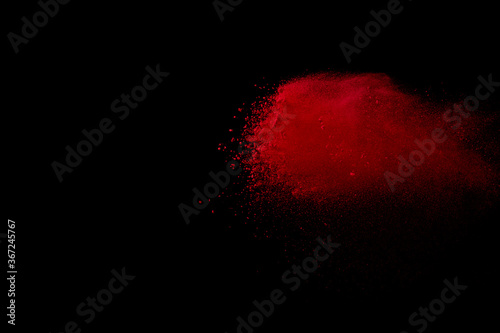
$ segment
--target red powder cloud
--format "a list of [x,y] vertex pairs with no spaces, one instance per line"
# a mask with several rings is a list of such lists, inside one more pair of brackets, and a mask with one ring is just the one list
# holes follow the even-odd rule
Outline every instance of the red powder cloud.
[[[256,224],[257,235],[286,240],[283,251],[306,250],[308,241],[325,234],[336,234],[344,249],[351,252],[348,266],[357,265],[366,271],[365,260],[374,261],[373,254],[389,247],[394,251],[381,254],[385,264],[378,263],[378,267],[397,267],[398,272],[414,270],[422,253],[439,249],[457,241],[464,232],[465,219],[470,218],[494,204],[498,196],[498,169],[484,156],[484,147],[491,147],[480,131],[487,126],[490,118],[476,114],[462,120],[462,127],[454,129],[442,119],[442,115],[451,105],[426,100],[397,85],[386,74],[342,74],[322,73],[298,78],[282,84],[274,94],[254,105],[240,140],[258,142],[252,159],[243,158],[244,191],[241,195],[241,206],[246,208],[247,220]],[[402,183],[396,184],[396,191],[392,193],[384,176],[385,171],[398,172],[399,154],[405,158],[418,147],[414,140],[429,139],[434,128],[442,128],[449,139],[436,146],[436,150]],[[376,243],[367,257],[353,255],[367,250],[367,241]],[[264,129],[276,128],[272,135]]]
[[[259,183],[265,186],[279,185],[290,190],[292,195],[299,197],[331,198],[365,192],[377,192],[385,195],[389,188],[383,175],[386,170],[397,172],[399,155],[407,157],[410,152],[416,149],[415,139],[423,140],[430,137],[434,128],[445,126],[439,117],[446,107],[425,102],[420,98],[401,91],[385,74],[345,75],[320,74],[301,78],[282,85],[267,109],[259,110],[260,119],[247,132],[245,137],[248,141],[277,118],[271,110],[295,115],[287,124],[280,124],[283,129],[270,139],[266,137],[257,149],[259,158],[249,167],[258,187]],[[416,191],[431,187],[437,177],[440,187],[445,183],[460,184],[484,188],[491,184],[491,174],[488,170],[488,165],[474,152],[461,149],[458,142],[453,139],[437,146],[437,151],[424,162],[407,183],[396,185],[402,191]],[[444,128],[448,136],[453,136],[454,129]]]

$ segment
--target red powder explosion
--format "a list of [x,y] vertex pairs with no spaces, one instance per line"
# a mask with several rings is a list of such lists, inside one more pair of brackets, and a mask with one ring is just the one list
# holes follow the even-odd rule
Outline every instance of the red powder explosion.
[[[236,141],[255,142],[252,158],[242,157],[244,191],[239,196],[249,223],[256,223],[256,237],[273,237],[284,240],[284,252],[307,251],[309,243],[319,236],[332,233],[350,254],[346,259],[346,267],[360,266],[366,271],[366,261],[374,264],[374,256],[381,255],[376,261],[380,270],[381,261],[401,272],[402,264],[411,261],[417,264],[424,254],[455,243],[465,232],[466,219],[474,219],[497,199],[498,181],[496,168],[484,155],[498,156],[496,148],[486,142],[481,131],[492,121],[483,115],[471,114],[456,130],[442,119],[443,113],[453,106],[427,100],[400,87],[385,74],[343,74],[321,73],[292,80],[281,85],[276,92],[253,106],[242,134]],[[397,174],[401,155],[408,160],[410,153],[419,148],[414,141],[429,139],[435,128],[442,128],[448,140],[442,143],[435,143],[435,151],[424,160],[405,181],[396,183],[393,194],[383,173],[390,171]],[[407,274],[418,269],[413,265],[407,269]]]

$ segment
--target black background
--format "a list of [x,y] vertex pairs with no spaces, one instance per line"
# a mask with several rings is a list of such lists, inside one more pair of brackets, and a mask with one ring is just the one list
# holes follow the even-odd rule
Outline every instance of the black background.
[[[4,38],[4,107],[7,147],[5,196],[7,217],[16,221],[18,274],[17,331],[34,328],[42,332],[61,332],[67,321],[83,322],[74,312],[77,305],[108,285],[110,270],[124,267],[137,278],[90,324],[81,326],[83,332],[171,330],[190,332],[236,332],[236,317],[252,311],[251,301],[266,298],[272,289],[283,287],[279,278],[289,265],[276,265],[279,255],[279,242],[251,240],[252,226],[243,226],[218,202],[213,203],[219,214],[205,210],[186,227],[176,206],[192,199],[191,188],[203,186],[208,180],[208,172],[223,169],[225,155],[217,150],[218,144],[229,139],[236,109],[262,93],[253,85],[273,84],[296,75],[328,69],[357,72],[383,72],[419,90],[447,91],[452,95],[468,94],[477,85],[477,76],[498,73],[498,14],[492,1],[441,2],[425,1],[402,2],[404,10],[348,65],[338,45],[341,41],[352,43],[354,26],[362,27],[371,19],[369,11],[386,8],[387,1],[354,2],[245,0],[221,22],[211,2],[95,1],[73,1],[63,7],[18,54],[14,53],[8,39]],[[459,332],[495,330],[494,309],[488,302],[496,302],[493,253],[494,237],[486,222],[479,224],[445,261],[435,261],[430,254],[427,265],[435,268],[435,275],[400,289],[353,292],[327,292],[312,278],[265,322],[256,332],[317,331],[348,332],[377,331],[391,332],[414,331],[408,324],[408,315],[440,295],[443,279],[456,277],[470,287],[426,332]],[[82,138],[81,130],[95,128],[102,118],[112,118],[117,128],[60,184],[50,165],[55,160],[63,162],[66,144],[74,147]],[[146,66],[157,66],[171,74],[125,121],[119,121],[109,108],[112,101],[142,82]],[[20,33],[22,16],[31,17],[39,8],[35,0],[4,4],[4,37],[9,31]],[[498,94],[488,101],[498,105]]]

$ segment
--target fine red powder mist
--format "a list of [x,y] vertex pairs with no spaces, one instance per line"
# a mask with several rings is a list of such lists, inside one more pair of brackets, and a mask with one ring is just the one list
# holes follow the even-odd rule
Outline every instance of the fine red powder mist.
[[[349,74],[321,73],[298,78],[281,84],[275,92],[258,103],[254,103],[241,137],[235,140],[255,143],[252,156],[238,156],[244,169],[242,176],[243,191],[238,196],[248,223],[255,224],[255,236],[283,240],[284,253],[295,259],[313,249],[314,238],[331,234],[335,241],[342,243],[345,252],[335,265],[343,270],[353,270],[363,275],[382,276],[385,283],[395,283],[380,271],[398,279],[403,275],[411,275],[424,269],[427,256],[457,244],[465,236],[467,224],[476,219],[497,200],[498,185],[497,168],[483,155],[498,156],[497,149],[485,140],[482,132],[492,120],[487,117],[473,114],[456,130],[442,119],[442,114],[453,105],[427,100],[395,84],[386,74]],[[384,176],[386,170],[398,174],[399,154],[408,159],[409,154],[418,148],[414,140],[429,139],[434,128],[442,128],[448,138],[444,143],[436,144],[436,150],[402,183],[397,183],[393,194]]]

